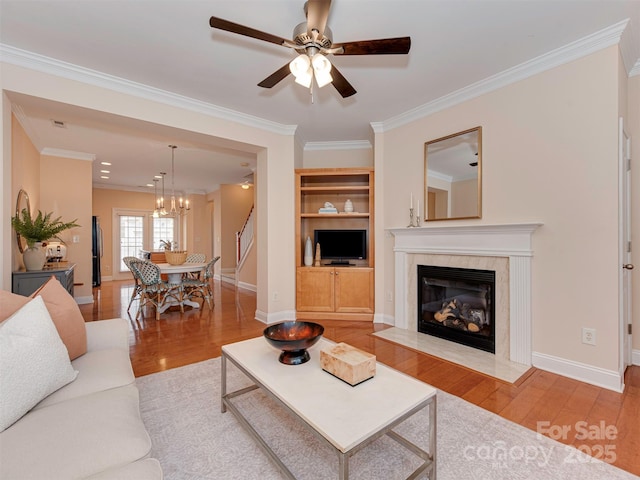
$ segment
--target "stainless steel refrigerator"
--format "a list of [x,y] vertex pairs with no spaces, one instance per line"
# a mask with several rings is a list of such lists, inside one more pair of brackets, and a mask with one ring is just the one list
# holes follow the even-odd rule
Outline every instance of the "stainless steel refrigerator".
[[93,287],[100,286],[101,284],[101,266],[100,264],[103,253],[103,234],[100,225],[99,217],[93,215],[92,220],[92,260],[93,266],[92,283]]

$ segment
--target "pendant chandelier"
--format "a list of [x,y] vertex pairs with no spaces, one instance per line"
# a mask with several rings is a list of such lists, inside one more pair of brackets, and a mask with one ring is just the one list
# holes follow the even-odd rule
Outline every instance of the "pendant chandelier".
[[164,202],[165,194],[165,184],[164,186],[165,180],[166,172],[160,172],[160,173],[162,180],[162,194],[159,200],[158,206],[159,208],[159,214],[163,216],[167,215],[168,213],[165,208]]
[[184,200],[181,196],[176,204],[175,187],[175,151],[178,147],[175,145],[167,145],[172,149],[171,162],[171,174],[172,190],[170,202],[170,209],[169,213],[172,215],[181,215],[190,209],[189,199]]
[[159,180],[158,178],[153,178],[154,186],[154,206],[153,215],[152,213],[153,218],[158,218],[160,215],[159,210],[160,212],[159,204],[159,200],[157,194],[157,184]]

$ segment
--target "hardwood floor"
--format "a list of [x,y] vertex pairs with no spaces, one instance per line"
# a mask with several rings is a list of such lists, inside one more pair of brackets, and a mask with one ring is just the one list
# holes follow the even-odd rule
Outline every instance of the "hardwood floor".
[[[620,394],[541,370],[534,369],[516,384],[509,384],[453,364],[370,335],[387,327],[378,323],[335,321],[321,321],[325,328],[325,337],[335,341],[343,341],[374,354],[379,361],[532,430],[544,429],[544,434],[640,476],[640,366],[630,367],[626,373],[626,391]],[[256,294],[243,290],[236,290],[231,284],[215,281],[215,306],[212,313],[208,308],[188,310],[183,315],[178,311],[165,312],[157,322],[153,311],[145,311],[145,317],[135,321],[137,302],[132,305],[130,316],[126,311],[132,289],[132,282],[104,282],[101,287],[94,289],[94,304],[80,307],[86,321],[122,317],[130,321],[130,352],[135,375],[141,376],[220,356],[221,345],[262,335],[265,325],[253,319],[256,307]]]

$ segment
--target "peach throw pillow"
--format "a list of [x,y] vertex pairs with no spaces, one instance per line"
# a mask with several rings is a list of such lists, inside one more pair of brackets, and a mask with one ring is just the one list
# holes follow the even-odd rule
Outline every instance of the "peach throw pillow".
[[0,290],[0,323],[10,317],[13,313],[17,312],[20,308],[30,301],[30,298],[12,293],[4,290]]
[[77,304],[73,298],[57,279],[53,274],[47,282],[31,295],[31,299],[40,295],[44,301],[48,311],[59,334],[68,351],[70,360],[77,358],[87,352],[87,341],[85,324],[84,319]]

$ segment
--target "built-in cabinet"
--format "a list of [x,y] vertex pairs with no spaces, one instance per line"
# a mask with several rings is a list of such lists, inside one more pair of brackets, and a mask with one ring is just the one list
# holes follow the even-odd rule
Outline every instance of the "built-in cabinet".
[[[334,168],[328,169],[296,169],[296,301],[297,319],[339,319],[372,321],[374,310],[374,191],[374,171],[369,168]],[[366,230],[366,258],[349,260],[350,266],[332,266],[328,260],[321,261],[321,266],[315,266],[315,243],[313,247],[314,266],[304,266],[304,250],[307,237],[313,242],[315,229],[334,230]],[[338,213],[318,213],[327,201],[337,207]],[[349,200],[354,211],[345,212],[345,203]]]

